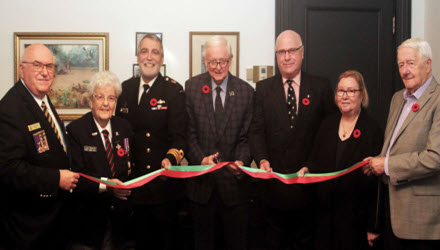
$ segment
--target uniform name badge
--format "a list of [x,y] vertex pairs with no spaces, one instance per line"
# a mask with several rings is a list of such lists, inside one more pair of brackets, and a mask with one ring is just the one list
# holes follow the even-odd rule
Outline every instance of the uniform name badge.
[[40,154],[49,150],[49,147],[46,135],[44,130],[38,132],[33,134],[34,141],[37,152]]

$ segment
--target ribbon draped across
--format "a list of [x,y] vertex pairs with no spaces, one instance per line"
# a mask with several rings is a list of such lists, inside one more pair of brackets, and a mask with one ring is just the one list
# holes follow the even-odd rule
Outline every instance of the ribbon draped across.
[[[233,165],[238,166],[234,162],[224,162],[214,165],[204,165],[182,166],[170,166],[168,170],[162,168],[155,171],[136,178],[125,182],[121,186],[113,182],[100,179],[81,173],[79,173],[81,176],[95,182],[104,184],[110,187],[124,189],[132,189],[144,185],[159,176],[165,176],[175,178],[188,178],[198,176],[212,172],[228,165]],[[321,182],[336,178],[352,172],[368,163],[367,161],[362,161],[352,166],[342,170],[328,173],[318,173],[320,174],[308,173],[301,177],[298,173],[284,174],[273,172],[268,172],[264,170],[241,166],[237,167],[242,171],[252,177],[262,179],[277,179],[286,184],[293,184],[297,183],[302,184]]]

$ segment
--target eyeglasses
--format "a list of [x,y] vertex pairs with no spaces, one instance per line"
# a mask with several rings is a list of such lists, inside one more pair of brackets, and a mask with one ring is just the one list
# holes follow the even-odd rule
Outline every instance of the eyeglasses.
[[112,95],[106,97],[102,95],[98,94],[94,94],[93,97],[96,101],[100,102],[104,102],[106,98],[109,103],[115,103],[117,99],[117,97]]
[[293,48],[288,50],[280,50],[275,52],[277,56],[283,56],[287,54],[290,54],[288,55],[292,56],[299,50],[304,46],[302,45],[297,48]]
[[56,67],[56,65],[52,63],[47,64],[43,64],[43,63],[36,61],[32,62],[28,62],[24,61],[22,63],[32,64],[33,66],[33,70],[37,72],[41,72],[44,68],[45,67],[48,72],[53,73],[55,71]]
[[351,97],[355,97],[354,96],[357,91],[362,91],[359,89],[355,90],[355,89],[344,90],[340,89],[338,91],[337,89],[337,94],[339,97],[343,97],[345,93],[346,95],[347,93],[347,96]]
[[218,61],[212,60],[214,61],[209,61],[208,64],[210,68],[216,68],[218,64],[219,65],[223,68],[226,67],[229,62],[229,60],[226,60],[222,59]]

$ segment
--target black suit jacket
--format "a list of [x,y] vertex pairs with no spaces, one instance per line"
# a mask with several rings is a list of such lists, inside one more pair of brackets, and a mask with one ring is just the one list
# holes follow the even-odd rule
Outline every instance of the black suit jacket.
[[[130,124],[126,120],[119,117],[112,117],[110,121],[112,130],[112,147],[114,156],[115,168],[115,177],[111,177],[111,173],[100,131],[103,129],[97,127],[91,111],[80,118],[70,123],[67,127],[68,136],[70,141],[72,158],[72,170],[96,177],[116,178],[124,182],[128,179],[130,164],[129,154],[124,145],[124,138],[130,142],[132,138],[132,130]],[[81,177],[77,187],[74,191],[75,197],[76,219],[78,227],[77,234],[80,240],[90,245],[100,246],[102,242],[110,213],[116,213],[120,216],[130,216],[129,203],[115,198],[108,192],[99,193],[99,184]],[[117,153],[119,148],[123,148],[125,153],[121,156]],[[119,226],[112,222],[114,227]]]
[[[252,121],[250,143],[252,156],[258,165],[263,158],[269,161],[273,170],[282,173],[295,173],[303,166],[311,150],[316,133],[323,119],[329,114],[337,111],[334,101],[334,94],[327,80],[309,75],[302,71],[301,76],[298,111],[293,130],[290,128],[289,117],[284,89],[281,75],[277,75],[259,82],[256,85],[254,116]],[[268,180],[264,185],[263,197],[271,207],[285,209],[304,209],[309,205],[308,188],[303,185],[286,185],[276,180]],[[308,106],[302,102],[305,98],[309,100]]]
[[[43,112],[37,103],[20,80],[9,90],[0,102],[0,189],[2,200],[0,211],[1,216],[0,223],[0,247],[17,249],[59,247],[58,243],[63,241],[64,233],[61,227],[63,211],[63,206],[67,193],[59,188],[59,169],[69,169],[69,158],[55,134]],[[39,153],[36,144],[38,136],[34,139],[34,135],[43,131],[50,150]],[[61,133],[65,135],[64,127],[49,99],[49,104],[61,128]],[[70,147],[66,142],[67,153]]]
[[[148,103],[144,106],[139,106],[138,101],[140,78],[132,78],[122,83],[122,93],[118,99],[116,110],[116,115],[126,119],[129,121],[134,130],[133,147],[133,155],[134,163],[132,168],[134,177],[140,176],[151,172],[161,168],[161,163],[164,158],[168,158],[172,165],[176,165],[176,158],[171,154],[167,154],[168,150],[175,149],[185,151],[186,112],[185,111],[184,95],[182,86],[168,77],[163,77],[159,74],[153,85],[149,90],[147,95]],[[133,201],[137,204],[157,204],[176,199],[183,195],[182,184],[181,180],[170,178],[165,180],[161,178],[157,178],[145,186],[133,190],[132,197]],[[158,102],[156,108],[161,103],[161,109],[155,109],[149,102],[154,98]]]
[[[185,85],[186,97],[186,105],[188,116],[188,160],[191,165],[200,165],[203,158],[214,153],[219,152],[219,161],[234,161],[238,160],[242,161],[246,166],[250,165],[251,160],[248,141],[248,132],[252,117],[253,99],[254,91],[252,87],[241,79],[229,74],[224,106],[225,115],[219,129],[220,133],[217,136],[212,94],[213,89],[206,93],[201,90],[206,84],[211,89],[211,78],[209,73],[203,73],[188,80]],[[226,169],[221,169],[217,172],[187,180],[187,185],[188,197],[192,200],[199,203],[206,203],[209,199],[213,190],[215,188],[226,205],[233,205],[247,201],[247,195],[248,178],[244,176],[235,176]]]
[[[317,232],[315,242],[317,249],[359,249],[360,244],[366,247],[366,232],[375,232],[376,214],[376,200],[378,180],[376,176],[367,176],[360,169],[336,179],[316,184],[316,227]],[[339,137],[338,133],[341,113],[330,115],[322,124],[317,134],[310,161],[308,166],[311,173],[324,173],[342,170],[361,161],[366,157],[379,154],[383,144],[383,132],[375,121],[363,110],[360,115],[354,129],[360,131],[360,135],[357,139],[352,135],[343,143],[347,143],[337,166],[336,159]]]

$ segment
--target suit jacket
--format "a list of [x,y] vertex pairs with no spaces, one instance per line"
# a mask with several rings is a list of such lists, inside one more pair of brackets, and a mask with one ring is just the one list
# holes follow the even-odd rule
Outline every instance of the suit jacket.
[[[163,77],[159,74],[154,83],[147,93],[148,103],[145,105],[138,105],[138,101],[140,78],[134,77],[122,83],[122,93],[118,99],[116,110],[116,115],[128,120],[133,128],[134,134],[132,147],[133,151],[134,163],[132,168],[134,177],[140,176],[154,171],[161,168],[161,163],[164,158],[168,158],[172,165],[177,165],[176,158],[167,151],[173,149],[185,151],[186,111],[185,113],[184,95],[182,86],[168,77]],[[183,195],[182,189],[183,185],[181,180],[170,178],[165,180],[161,178],[157,178],[145,186],[133,190],[131,197],[135,204],[157,204],[172,200],[175,200]],[[155,106],[151,104],[151,99],[156,99],[157,103]]]
[[[317,233],[315,239],[316,249],[359,249],[360,245],[367,246],[366,232],[375,232],[376,226],[376,200],[378,180],[377,176],[366,176],[360,169],[336,179],[316,184],[316,227]],[[354,129],[360,131],[360,136],[356,138],[352,135],[345,142],[344,150],[337,166],[337,157],[339,137],[338,133],[341,114],[336,112],[323,121],[317,134],[310,160],[307,165],[311,173],[325,173],[342,170],[361,161],[366,157],[378,154],[383,144],[383,133],[378,124],[362,109]]]
[[[214,153],[219,152],[219,161],[232,161],[241,160],[245,165],[249,166],[251,161],[248,142],[248,132],[252,117],[253,99],[254,91],[252,87],[241,79],[229,74],[225,99],[224,104],[224,109],[225,113],[224,118],[217,131],[215,120],[212,94],[212,90],[205,94],[202,90],[205,85],[211,87],[211,78],[209,73],[204,73],[188,80],[185,85],[186,95],[186,105],[188,116],[188,128],[187,132],[188,140],[188,160],[191,165],[200,165],[203,158]],[[187,180],[187,191],[189,199],[199,203],[206,203],[211,196],[213,190],[216,190],[223,201],[227,205],[235,205],[246,201],[248,193],[247,187],[249,178],[242,176],[235,176],[226,169],[222,168],[218,172]]]
[[[78,184],[74,192],[76,195],[75,212],[77,224],[77,228],[76,233],[79,240],[91,245],[99,248],[102,242],[110,214],[116,214],[127,218],[130,214],[130,208],[128,202],[114,198],[112,194],[108,192],[99,193],[99,184],[81,177]],[[112,177],[106,154],[105,148],[101,138],[101,134],[93,118],[91,111],[80,118],[72,122],[67,126],[67,130],[71,146],[72,160],[72,170],[76,172],[81,172],[99,178],[103,177],[112,178]],[[130,124],[126,120],[119,117],[112,117],[110,121],[112,130],[112,144],[115,166],[115,177],[122,181],[127,181],[130,169],[129,149],[125,145],[124,140],[128,143],[132,138],[132,130]],[[124,153],[121,157],[117,152],[119,148],[124,149]],[[120,226],[113,221],[111,226],[116,227]]]
[[[388,163],[389,175],[389,188],[391,221],[393,232],[397,237],[405,239],[415,239],[436,240],[440,239],[440,138],[440,86],[434,77],[426,90],[420,97],[417,102],[420,106],[419,110],[410,112],[399,131],[390,152]],[[392,134],[404,105],[403,89],[394,95],[392,99],[385,134],[385,140],[381,155],[385,157],[391,138]]]
[[[302,72],[301,77],[298,111],[293,130],[290,126],[285,93],[281,75],[277,75],[256,83],[255,105],[250,138],[251,154],[258,165],[263,158],[269,161],[273,170],[282,173],[293,173],[298,171],[305,163],[311,150],[316,133],[323,119],[329,114],[336,111],[333,92],[328,81]],[[263,197],[271,207],[283,209],[305,209],[309,204],[308,187],[301,185],[286,185],[275,179],[264,182]]]
[[[58,223],[62,223],[63,206],[67,193],[59,188],[59,169],[69,169],[69,158],[40,107],[20,80],[9,90],[0,102],[0,186],[2,201],[0,208],[1,217],[0,222],[0,247],[19,249],[56,247],[58,243],[63,241],[63,231]],[[56,120],[61,126],[61,134],[65,136],[64,126],[50,100],[48,99]],[[41,148],[46,142],[48,146],[48,151]],[[66,148],[69,153],[69,146],[66,139]]]

